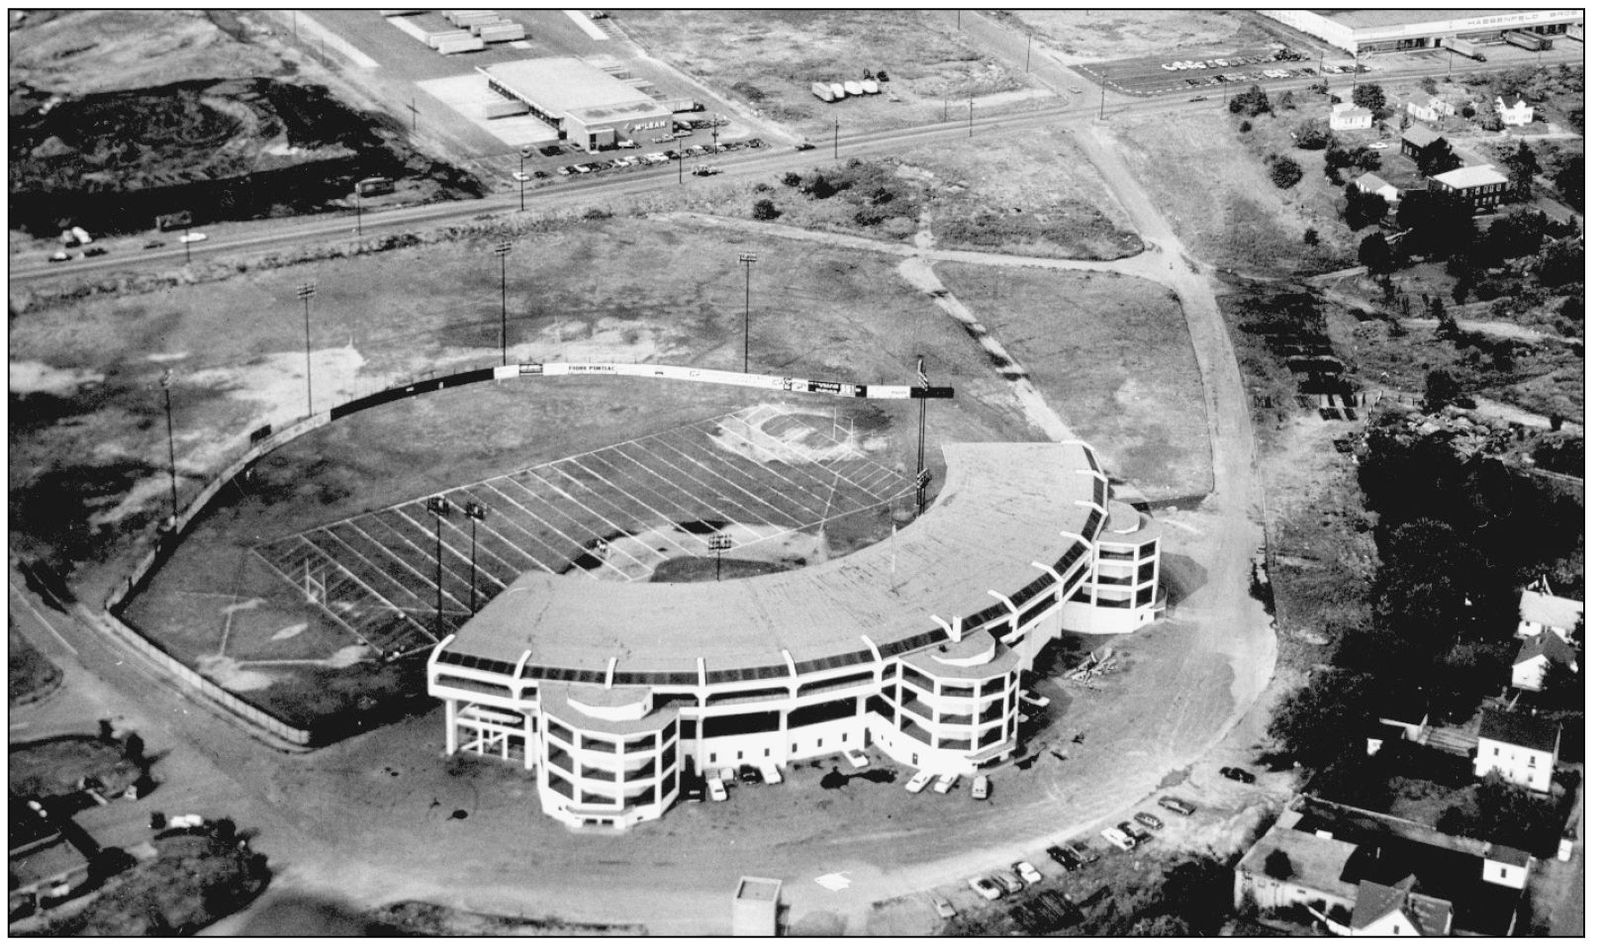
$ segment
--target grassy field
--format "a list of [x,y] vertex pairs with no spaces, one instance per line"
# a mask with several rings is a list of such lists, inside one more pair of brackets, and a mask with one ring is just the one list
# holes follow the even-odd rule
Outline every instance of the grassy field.
[[[1242,117],[1219,112],[1130,119],[1118,132],[1133,168],[1173,223],[1176,233],[1198,257],[1216,265],[1261,274],[1316,273],[1351,265],[1348,251],[1356,246],[1344,224],[1333,223],[1340,192],[1323,181],[1323,152],[1301,152],[1292,147],[1287,136],[1279,150],[1303,165],[1304,179],[1286,192],[1269,181],[1266,166],[1235,130]],[[1303,232],[1312,225],[1322,238],[1316,248],[1303,243]]]
[[[734,95],[770,117],[816,137],[831,129],[837,116],[846,128],[864,128],[916,124],[938,119],[944,101],[1018,89],[1021,80],[1003,66],[980,55],[955,29],[955,18],[945,11],[825,10],[634,10],[618,13],[620,24],[650,52]],[[830,105],[814,97],[809,90],[814,81],[842,82],[860,78],[864,70],[885,71],[890,79],[879,94]]]
[[944,262],[936,268],[946,286],[989,327],[1072,429],[1095,447],[1111,474],[1130,481],[1153,498],[1188,496],[1211,490],[1211,464],[1199,372],[1181,308],[1168,290],[1144,280],[1116,275],[1064,273],[1032,269],[1004,269]]
[[119,794],[135,781],[142,769],[125,756],[122,743],[89,735],[71,735],[8,747],[8,791],[14,797],[41,798],[77,791],[79,779],[91,776],[99,778],[106,796]]
[[35,702],[54,691],[61,681],[61,670],[29,642],[16,630],[14,622],[8,612],[8,705],[13,708],[19,705]]
[[1062,52],[1066,62],[1091,62],[1165,53],[1173,50],[1224,45],[1241,45],[1262,41],[1263,33],[1245,21],[1239,13],[1229,11],[1136,9],[1128,10],[1070,10],[1032,9],[1014,11],[1008,14],[1025,29],[1036,34],[1040,41]]

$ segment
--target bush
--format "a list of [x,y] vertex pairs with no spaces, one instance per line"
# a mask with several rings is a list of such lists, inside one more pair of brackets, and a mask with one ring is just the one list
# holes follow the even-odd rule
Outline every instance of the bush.
[[1320,238],[1316,229],[1312,227],[1308,227],[1304,232],[1303,237],[1304,244],[1311,246],[1317,246],[1320,242]]
[[780,180],[782,184],[791,187],[796,187],[800,185],[802,180],[800,175],[793,171],[787,171]]
[[1251,121],[1244,120],[1240,123],[1239,130],[1242,133],[1247,133],[1251,131],[1253,127]]
[[1358,253],[1358,262],[1373,274],[1389,273],[1394,267],[1395,262],[1389,245],[1382,234],[1374,233],[1364,238],[1359,244]]
[[1234,114],[1243,113],[1248,116],[1253,117],[1265,113],[1271,112],[1272,108],[1267,95],[1260,86],[1253,84],[1246,91],[1239,93],[1230,99],[1228,105],[1229,111]]
[[1306,120],[1298,125],[1292,134],[1294,144],[1299,148],[1310,150],[1323,149],[1331,144],[1332,136],[1327,124],[1315,118]]
[[1386,99],[1383,89],[1376,83],[1360,83],[1355,86],[1352,95],[1352,102],[1357,105],[1378,112],[1386,108]]
[[1272,182],[1281,189],[1286,189],[1291,187],[1301,180],[1303,173],[1300,165],[1293,160],[1285,157],[1276,155],[1271,157],[1269,164],[1269,175]]
[[782,213],[772,200],[765,197],[756,201],[753,206],[753,218],[760,221],[769,221],[777,219]]

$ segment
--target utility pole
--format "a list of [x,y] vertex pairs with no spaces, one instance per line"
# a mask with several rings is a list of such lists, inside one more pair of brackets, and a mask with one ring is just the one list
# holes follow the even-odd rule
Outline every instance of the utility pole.
[[182,242],[185,250],[185,258],[186,268],[191,262],[191,253],[190,226],[187,222],[184,226],[184,238]]
[[358,185],[354,193],[355,197],[355,205],[357,222],[358,240],[362,239],[362,220],[361,195],[360,186]]
[[463,510],[470,523],[471,535],[471,561],[470,614],[476,614],[476,586],[477,580],[476,557],[476,526],[479,521],[483,520],[487,513],[486,507],[475,501],[468,501],[464,503]]
[[1030,67],[1032,48],[1032,31],[1026,34],[1026,74],[1030,73]]
[[838,157],[839,131],[839,118],[836,114],[834,126],[834,137],[833,156],[836,160]]
[[757,261],[757,255],[749,252],[739,254],[739,261],[745,265],[746,277],[744,339],[743,350],[743,371],[749,373],[749,336],[750,314],[750,283],[751,265]]
[[426,503],[427,510],[435,515],[436,528],[436,637],[442,640],[445,635],[443,616],[443,593],[442,544],[441,533],[443,517],[449,514],[451,505],[448,499],[441,494],[429,498]]
[[[925,491],[930,476],[925,466],[925,447],[926,399],[921,391],[918,399],[919,409],[919,427],[917,447],[917,499],[920,517],[924,512],[926,496]],[[928,378],[924,371],[923,355],[917,355],[917,373],[919,390],[928,390]]]
[[679,184],[683,185],[683,156],[684,152],[683,148],[677,149],[678,167],[678,172]]
[[525,197],[525,184],[527,177],[525,170],[525,162],[530,154],[530,149],[526,146],[520,149],[519,158],[520,162],[518,178],[519,186],[520,212],[526,210]]
[[970,96],[969,107],[969,113],[970,111],[969,120],[968,137],[973,137],[974,109],[974,101],[972,96]]
[[1101,82],[1100,105],[1098,120],[1104,120],[1105,116],[1105,103],[1106,81],[1105,75],[1099,75]]
[[494,253],[500,259],[501,281],[501,334],[502,366],[507,365],[507,306],[506,283],[506,257],[511,249],[511,243],[507,241],[501,241],[495,246]]
[[412,131],[415,135],[417,128],[417,116],[418,110],[415,104],[415,94],[413,94],[411,98],[411,102],[408,107],[412,116]]
[[165,398],[166,417],[169,448],[169,465],[171,496],[173,527],[176,532],[178,513],[178,499],[176,483],[174,438],[173,431],[171,397],[170,391],[173,374],[171,369],[165,369],[162,374],[160,382]]
[[316,285],[314,281],[301,284],[297,288],[297,296],[303,301],[305,317],[305,340],[308,418],[313,414],[311,369],[311,359],[309,310],[311,299],[317,294]]

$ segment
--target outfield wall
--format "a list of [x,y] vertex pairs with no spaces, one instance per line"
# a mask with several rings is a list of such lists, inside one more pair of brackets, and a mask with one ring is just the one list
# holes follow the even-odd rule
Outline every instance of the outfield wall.
[[96,619],[183,684],[193,688],[247,725],[302,747],[311,747],[316,737],[204,677],[175,658],[120,617],[120,613],[177,546],[189,528],[224,487],[266,455],[312,431],[355,413],[403,399],[459,386],[531,376],[604,375],[651,378],[868,399],[953,399],[952,387],[865,385],[687,367],[621,363],[525,363],[468,370],[372,393],[302,419],[283,429],[255,439],[246,451],[210,480],[156,539],[155,544],[108,597]]

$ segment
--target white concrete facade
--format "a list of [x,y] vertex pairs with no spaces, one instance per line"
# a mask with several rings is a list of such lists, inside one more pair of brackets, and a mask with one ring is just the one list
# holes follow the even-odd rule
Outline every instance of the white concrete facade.
[[1052,551],[1017,552],[1036,579],[1009,594],[991,590],[993,605],[962,616],[932,616],[918,628],[871,639],[863,634],[857,651],[798,663],[781,649],[783,664],[708,671],[704,659],[693,659],[697,673],[645,673],[614,682],[615,658],[600,672],[538,666],[527,650],[516,663],[473,653],[470,624],[437,645],[427,664],[428,691],[446,704],[446,750],[499,757],[537,772],[542,811],[571,826],[624,827],[661,816],[676,800],[686,775],[751,764],[775,766],[873,745],[900,764],[945,774],[970,774],[1011,754],[1016,742],[1022,672],[1064,630],[1089,633],[1132,632],[1160,616],[1166,606],[1159,582],[1160,538],[1150,519],[1110,497],[1106,478],[1088,448],[1083,451],[1088,497],[1063,501],[1083,529],[1057,532],[1061,545]]

